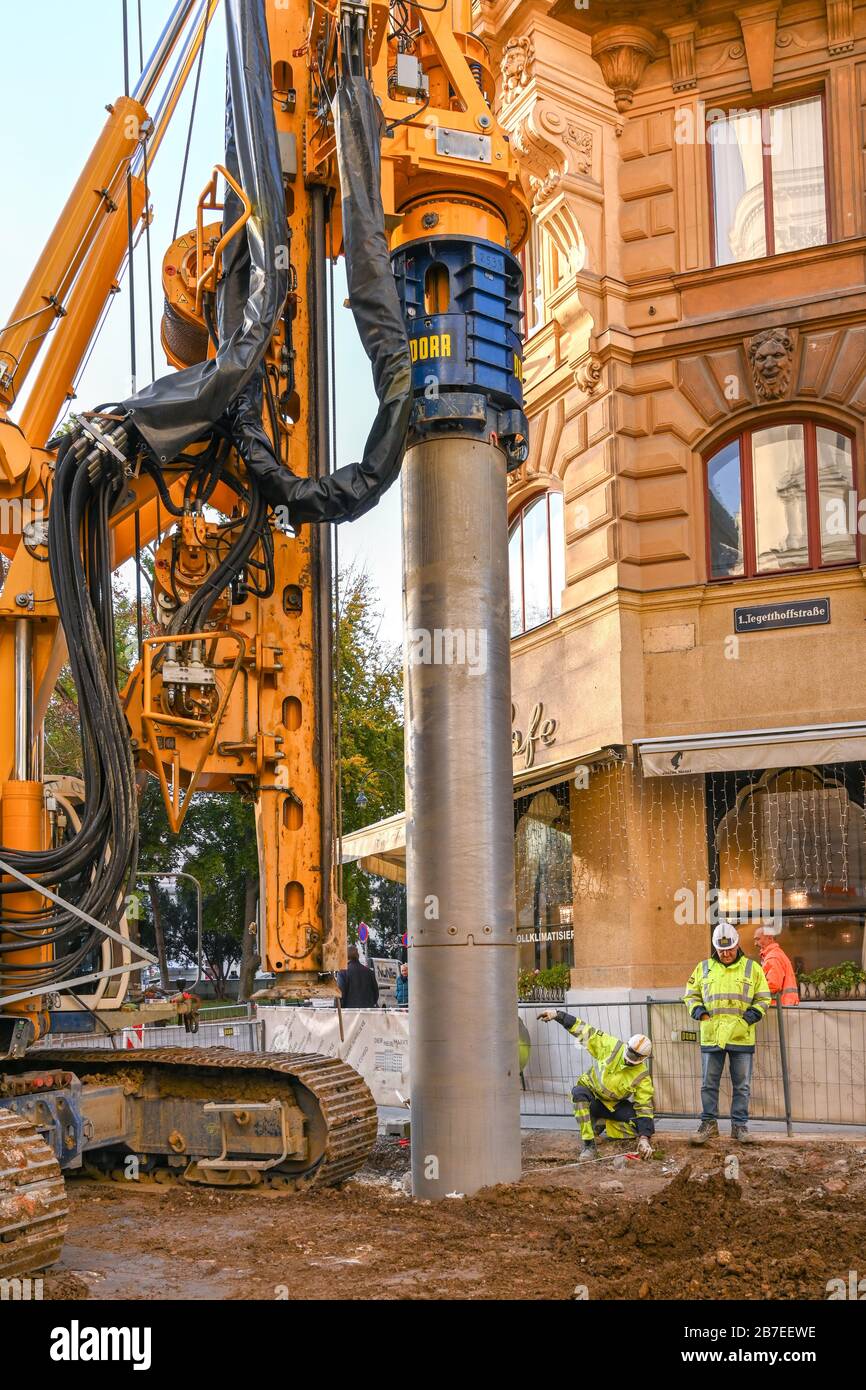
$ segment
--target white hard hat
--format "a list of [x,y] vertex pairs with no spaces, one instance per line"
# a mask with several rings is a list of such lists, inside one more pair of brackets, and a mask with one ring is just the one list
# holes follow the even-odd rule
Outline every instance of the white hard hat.
[[626,1044],[626,1052],[632,1056],[645,1060],[649,1058],[652,1050],[652,1044],[649,1038],[642,1034],[635,1034],[630,1037]]
[[735,925],[723,919],[716,927],[712,936],[712,944],[716,949],[728,950],[739,946],[739,935]]

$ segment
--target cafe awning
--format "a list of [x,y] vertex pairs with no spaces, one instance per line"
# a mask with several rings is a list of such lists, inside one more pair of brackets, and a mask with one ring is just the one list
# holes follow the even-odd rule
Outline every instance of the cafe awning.
[[357,863],[367,873],[406,883],[405,849],[406,839],[405,814],[401,812],[384,820],[343,836],[342,841],[342,864]]
[[856,761],[866,761],[866,722],[685,735],[634,741],[636,757],[644,776],[655,777],[734,771],[760,771],[777,768],[811,766]]

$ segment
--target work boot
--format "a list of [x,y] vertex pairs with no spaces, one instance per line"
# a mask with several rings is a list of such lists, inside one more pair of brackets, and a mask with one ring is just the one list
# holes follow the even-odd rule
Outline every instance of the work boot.
[[748,1131],[745,1125],[732,1125],[731,1135],[735,1142],[749,1144],[755,1142],[754,1137]]
[[691,1135],[690,1142],[697,1145],[703,1145],[711,1139],[718,1137],[719,1132],[717,1120],[703,1120],[700,1124],[698,1130]]
[[593,1160],[597,1158],[597,1147],[595,1141],[585,1141],[577,1161],[581,1163]]

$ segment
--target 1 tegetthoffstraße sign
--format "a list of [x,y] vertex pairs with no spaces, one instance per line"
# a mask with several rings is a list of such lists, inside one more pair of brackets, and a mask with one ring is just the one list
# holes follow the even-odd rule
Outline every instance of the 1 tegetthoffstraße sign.
[[734,629],[737,634],[800,626],[829,624],[830,620],[830,598],[818,598],[777,602],[734,609]]

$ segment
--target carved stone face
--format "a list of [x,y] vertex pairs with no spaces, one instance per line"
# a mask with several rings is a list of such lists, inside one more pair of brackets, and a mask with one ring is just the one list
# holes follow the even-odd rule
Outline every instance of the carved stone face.
[[748,352],[757,393],[762,400],[778,399],[786,393],[790,382],[792,368],[793,342],[789,333],[783,329],[770,329],[759,334],[750,341]]
[[526,71],[530,56],[530,43],[526,37],[509,40],[505,48],[501,63],[501,72],[506,92],[510,92],[521,86],[525,86],[528,79]]

